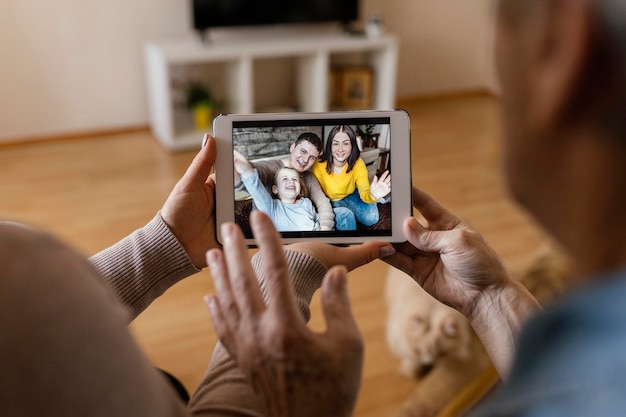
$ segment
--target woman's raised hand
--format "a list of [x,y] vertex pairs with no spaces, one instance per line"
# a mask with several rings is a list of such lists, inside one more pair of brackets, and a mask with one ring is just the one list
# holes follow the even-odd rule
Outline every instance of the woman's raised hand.
[[388,195],[391,191],[391,177],[389,171],[385,171],[380,177],[374,176],[374,177],[370,186],[370,192],[373,197],[378,200]]

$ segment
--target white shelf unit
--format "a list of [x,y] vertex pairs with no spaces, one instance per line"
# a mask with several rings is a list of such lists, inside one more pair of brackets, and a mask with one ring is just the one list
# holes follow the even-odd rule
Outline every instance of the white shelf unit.
[[145,45],[145,55],[151,130],[156,138],[167,148],[173,150],[198,148],[201,140],[201,133],[194,130],[189,117],[182,121],[174,104],[172,82],[172,73],[177,67],[203,64],[221,68],[223,75],[222,85],[229,113],[241,113],[246,114],[255,112],[254,81],[255,61],[276,58],[290,58],[295,60],[295,78],[299,110],[307,112],[319,112],[328,111],[329,72],[335,58],[354,53],[363,54],[373,71],[373,108],[382,110],[393,109],[395,105],[395,88],[398,46],[396,37],[387,35],[374,38],[343,34],[325,34],[282,37],[262,37],[255,39],[225,39],[209,44],[203,44],[198,40],[191,40],[175,42],[150,42]]

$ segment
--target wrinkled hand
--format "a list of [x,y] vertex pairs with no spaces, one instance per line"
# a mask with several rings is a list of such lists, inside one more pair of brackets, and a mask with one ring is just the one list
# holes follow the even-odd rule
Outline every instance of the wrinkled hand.
[[346,282],[346,269],[339,267],[332,268],[326,275],[322,287],[321,300],[327,328],[322,334],[309,331],[296,303],[280,238],[269,218],[258,210],[251,214],[251,225],[264,260],[264,282],[267,293],[267,306],[263,300],[260,289],[250,265],[247,248],[239,228],[231,223],[223,225],[224,250],[211,250],[207,255],[217,294],[207,297],[207,302],[216,331],[222,343],[267,406],[267,414],[274,416],[349,416],[354,406],[360,382],[363,352],[363,343],[350,311]]
[[413,187],[413,203],[428,223],[425,227],[412,217],[406,220],[403,226],[408,243],[396,246],[397,252],[384,260],[407,273],[435,298],[459,311],[467,317],[502,378],[508,375],[520,330],[523,324],[541,308],[538,302],[522,284],[511,277],[500,259],[481,236],[449,212],[430,196]]
[[429,225],[423,226],[413,217],[406,220],[403,226],[404,231],[409,243],[396,246],[397,253],[384,260],[390,264],[407,273],[429,293],[438,300],[458,310],[467,317],[471,317],[482,297],[509,286],[511,279],[503,263],[480,234],[472,230],[458,218],[448,211],[429,195],[414,187],[413,192],[413,205],[426,219]]
[[374,176],[374,177],[370,186],[370,194],[377,200],[386,196],[391,192],[391,179],[389,171],[385,171],[380,177]]
[[161,216],[185,249],[193,264],[198,268],[206,267],[205,255],[208,249],[220,247],[215,238],[215,219],[214,208],[215,177],[211,174],[216,155],[216,144],[214,138],[205,135],[206,143],[193,160],[185,173],[175,186],[161,210]]

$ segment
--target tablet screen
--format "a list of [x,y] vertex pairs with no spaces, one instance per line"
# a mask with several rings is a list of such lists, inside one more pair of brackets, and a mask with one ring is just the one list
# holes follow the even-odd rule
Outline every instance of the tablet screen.
[[391,236],[393,219],[391,192],[393,188],[391,151],[394,144],[390,117],[331,118],[274,120],[232,120],[233,180],[234,194],[233,217],[247,238],[252,238],[249,223],[249,214],[254,208],[268,214],[283,237],[294,238],[326,236],[337,237],[369,236],[376,237]]

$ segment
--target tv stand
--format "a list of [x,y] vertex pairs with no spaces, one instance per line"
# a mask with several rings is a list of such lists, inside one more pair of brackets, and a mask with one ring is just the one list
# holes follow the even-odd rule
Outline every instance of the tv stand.
[[295,75],[297,92],[298,110],[309,112],[323,112],[329,110],[329,73],[335,59],[356,53],[362,54],[373,71],[373,109],[393,109],[395,105],[395,93],[397,54],[397,39],[387,35],[375,38],[335,33],[318,35],[283,36],[241,39],[221,39],[203,44],[199,39],[176,42],[150,42],[145,45],[145,56],[151,131],[166,148],[173,150],[198,148],[203,134],[194,130],[189,118],[182,120],[178,117],[174,104],[173,72],[181,67],[206,64],[223,70],[223,75],[219,86],[224,92],[227,107],[225,111],[232,113],[252,113],[260,111],[255,107],[254,64],[257,60],[276,58],[291,58],[295,60]]
[[200,41],[203,45],[206,45],[211,43],[209,34],[210,34],[209,30],[207,29],[203,30],[199,30],[197,31],[198,37]]

